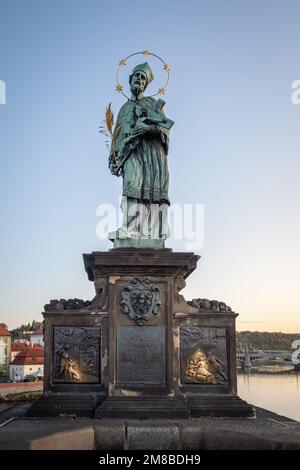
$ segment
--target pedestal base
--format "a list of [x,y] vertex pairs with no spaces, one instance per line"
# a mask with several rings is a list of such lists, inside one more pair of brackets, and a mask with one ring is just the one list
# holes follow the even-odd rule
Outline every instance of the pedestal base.
[[49,416],[70,415],[103,418],[144,419],[186,419],[205,416],[224,417],[255,417],[255,410],[237,396],[236,373],[235,320],[238,315],[222,302],[197,299],[187,303],[179,292],[185,285],[185,280],[196,267],[199,257],[193,253],[175,253],[170,249],[140,248],[114,248],[107,252],[95,252],[84,255],[85,268],[89,279],[95,283],[96,297],[89,303],[79,299],[55,300],[45,306],[45,360],[44,397],[34,404],[29,412],[29,416]]
[[94,417],[96,407],[103,398],[101,395],[97,395],[82,393],[67,393],[65,394],[52,394],[47,396],[43,396],[32,405],[27,412],[27,416],[34,417],[54,417],[70,415],[78,417]]
[[142,249],[146,248],[159,249],[163,249],[165,246],[166,237],[155,238],[139,237],[130,237],[128,233],[123,231],[121,228],[116,231],[108,233],[108,238],[113,244],[115,248],[131,248]]
[[236,417],[243,418],[250,417],[255,418],[255,408],[244,401],[237,396],[231,396],[221,395],[219,396],[208,396],[187,398],[187,405],[190,411],[190,417],[193,418],[208,416],[213,417]]
[[187,407],[186,400],[179,398],[153,397],[149,398],[143,397],[109,397],[96,409],[95,416],[97,418],[107,418],[130,419],[189,419],[190,415],[189,411]]
[[114,248],[131,248],[142,249],[146,248],[159,249],[163,249],[165,245],[165,239],[146,239],[148,238],[142,239],[133,239],[129,238],[123,239],[119,238],[111,239],[112,240],[114,244]]
[[145,398],[135,397],[137,398],[123,397],[109,397],[98,406],[95,412],[95,418],[101,418],[134,419],[185,419],[203,417],[226,417],[255,418],[255,408],[239,398],[238,396],[221,396],[208,396],[188,398],[163,398],[157,397]]

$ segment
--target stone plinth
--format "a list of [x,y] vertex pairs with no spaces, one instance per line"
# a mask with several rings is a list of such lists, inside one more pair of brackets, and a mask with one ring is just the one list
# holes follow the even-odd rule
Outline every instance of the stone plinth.
[[195,270],[199,257],[193,253],[176,253],[169,249],[116,248],[106,252],[95,252],[83,255],[85,268],[90,281],[94,282],[96,295],[92,302],[84,302],[77,299],[51,301],[44,312],[46,357],[45,370],[45,396],[31,410],[31,415],[52,415],[64,413],[102,418],[180,418],[185,419],[202,416],[254,416],[254,409],[237,397],[235,355],[235,320],[237,315],[223,303],[198,299],[188,303],[179,292],[185,285],[185,279]]
[[90,280],[96,281],[107,279],[108,287],[109,332],[108,369],[108,396],[96,411],[96,417],[123,417],[148,418],[152,417],[179,418],[189,418],[189,413],[185,399],[174,383],[173,338],[173,300],[174,280],[186,278],[196,267],[198,257],[192,253],[174,253],[168,249],[135,249],[114,249],[109,252],[97,252],[90,255],[84,255],[85,267]]
[[99,420],[87,418],[79,418],[73,419],[69,417],[32,419],[21,417],[19,406],[0,413],[0,424],[15,418],[4,426],[0,427],[0,450],[32,449],[39,450],[89,450],[93,449],[106,452],[112,450],[177,450],[181,451],[222,450],[300,450],[300,423],[263,409],[257,408],[257,415],[255,419],[214,418],[206,417],[176,420],[155,419],[151,420],[115,419],[107,419]]
[[107,341],[107,314],[98,309],[93,310],[85,308],[77,310],[71,310],[53,309],[43,312],[45,325],[44,330],[45,357],[44,376],[44,396],[34,404],[29,411],[29,416],[57,416],[67,414],[79,416],[94,416],[94,410],[96,406],[106,395],[105,381],[107,362]]

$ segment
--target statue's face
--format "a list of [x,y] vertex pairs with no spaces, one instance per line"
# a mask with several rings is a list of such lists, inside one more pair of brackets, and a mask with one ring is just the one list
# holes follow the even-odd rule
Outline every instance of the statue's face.
[[137,70],[131,77],[130,84],[130,88],[132,93],[137,96],[139,94],[144,92],[147,86],[147,78],[146,74],[142,71]]

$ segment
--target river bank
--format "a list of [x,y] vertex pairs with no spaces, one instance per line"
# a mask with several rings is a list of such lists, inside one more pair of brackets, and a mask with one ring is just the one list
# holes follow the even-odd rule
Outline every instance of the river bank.
[[10,383],[0,383],[0,404],[4,402],[26,401],[30,400],[31,401],[36,399],[40,397],[42,393],[43,389],[43,384],[42,380],[37,382],[32,382]]

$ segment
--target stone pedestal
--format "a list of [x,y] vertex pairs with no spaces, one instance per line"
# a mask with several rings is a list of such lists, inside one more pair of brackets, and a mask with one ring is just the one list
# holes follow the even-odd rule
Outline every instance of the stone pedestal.
[[[236,396],[235,339],[235,319],[237,315],[223,304],[215,301],[197,302],[186,302],[179,292],[185,285],[185,280],[196,267],[199,257],[193,253],[176,253],[169,249],[116,248],[106,252],[95,252],[83,255],[85,267],[89,280],[95,283],[96,296],[92,302],[85,303],[76,299],[72,301],[53,301],[45,308],[45,340],[46,352],[45,375],[45,397],[31,409],[31,415],[48,414],[66,413],[94,415],[99,418],[185,418],[203,416],[254,416],[254,409]],[[84,399],[88,404],[84,410]]]
[[45,358],[44,373],[44,394],[42,398],[33,404],[28,414],[32,416],[58,416],[63,415],[88,416],[93,417],[95,408],[99,402],[106,396],[106,386],[105,382],[107,363],[107,343],[105,339],[107,335],[107,314],[98,310],[93,310],[85,308],[79,309],[62,309],[60,305],[55,309],[53,302],[53,307],[43,313],[45,326],[44,327]]

